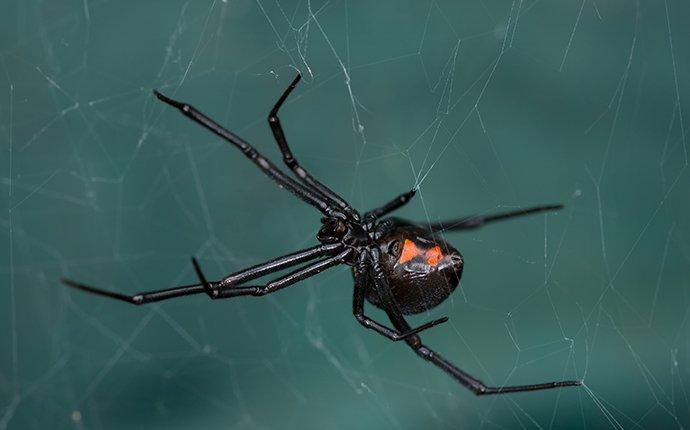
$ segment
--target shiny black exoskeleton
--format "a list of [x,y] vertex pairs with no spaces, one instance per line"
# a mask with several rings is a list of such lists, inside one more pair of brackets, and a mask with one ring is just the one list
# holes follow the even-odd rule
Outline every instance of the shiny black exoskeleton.
[[[66,285],[87,292],[139,305],[192,294],[205,294],[213,300],[243,296],[261,296],[275,292],[338,265],[350,264],[354,276],[353,315],[360,324],[393,341],[403,341],[419,356],[435,365],[477,395],[539,390],[559,387],[580,385],[580,381],[564,381],[530,385],[490,387],[460,369],[434,351],[422,344],[419,333],[447,321],[445,317],[411,328],[403,315],[423,313],[443,302],[459,284],[464,264],[461,254],[439,236],[443,232],[472,229],[493,221],[560,209],[560,205],[540,206],[485,216],[473,216],[435,223],[419,223],[383,217],[409,202],[416,190],[402,194],[379,208],[361,215],[339,195],[317,180],[299,164],[289,148],[277,112],[300,80],[299,74],[281,96],[269,114],[268,122],[282,155],[284,164],[294,173],[293,177],[286,174],[262,155],[251,145],[190,105],[170,98],[154,90],[156,97],[237,148],[274,182],[323,214],[322,224],[317,236],[319,245],[283,256],[228,275],[217,281],[208,281],[196,260],[191,258],[199,282],[191,285],[127,295],[97,288],[69,280],[62,280]],[[364,311],[365,300],[382,309],[391,321],[393,329],[368,317]],[[250,281],[292,267],[298,268],[265,284],[249,285]]]
[[[376,242],[376,246],[381,250],[380,260],[388,278],[391,292],[403,314],[416,314],[429,310],[443,302],[457,287],[461,279],[464,262],[463,258],[458,251],[442,239],[423,227],[396,219],[391,219],[389,226]],[[375,282],[368,278],[366,290],[367,301],[380,308],[384,308]],[[358,275],[353,267],[353,274],[356,280]]]

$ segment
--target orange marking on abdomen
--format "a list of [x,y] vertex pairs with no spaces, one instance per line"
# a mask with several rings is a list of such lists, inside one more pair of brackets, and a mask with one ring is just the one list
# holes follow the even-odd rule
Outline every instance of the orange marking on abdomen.
[[426,260],[429,265],[434,267],[438,265],[443,256],[443,254],[439,246],[438,245],[433,248],[429,249],[426,253]]
[[403,249],[400,256],[398,263],[403,264],[413,259],[421,254],[420,250],[419,250],[414,242],[406,238],[403,245]]

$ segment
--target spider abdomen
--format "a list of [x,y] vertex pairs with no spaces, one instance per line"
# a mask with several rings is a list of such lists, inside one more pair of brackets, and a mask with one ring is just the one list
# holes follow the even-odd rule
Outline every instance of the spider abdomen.
[[[461,255],[457,250],[441,239],[433,236],[426,230],[415,225],[398,224],[377,242],[381,253],[381,261],[393,298],[403,314],[417,314],[433,308],[446,300],[459,284],[464,263]],[[384,300],[372,279],[366,289],[366,299],[376,307],[384,308]]]
[[[460,282],[456,277],[455,282],[435,282],[434,279],[426,281],[421,277],[410,282],[403,287],[393,283],[391,289],[396,302],[402,313],[407,315],[412,314],[417,314],[432,309],[447,299]],[[370,303],[379,308],[384,309],[383,305],[378,292],[373,282],[368,285],[366,298]]]

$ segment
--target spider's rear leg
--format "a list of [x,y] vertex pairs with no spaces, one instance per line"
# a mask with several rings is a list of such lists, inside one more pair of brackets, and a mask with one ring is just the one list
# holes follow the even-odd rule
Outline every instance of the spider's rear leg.
[[281,152],[285,165],[289,167],[301,181],[308,185],[313,190],[335,203],[354,221],[359,221],[359,214],[340,196],[328,187],[316,179],[306,170],[302,167],[294,156],[288,145],[280,120],[278,116],[278,112],[285,101],[301,79],[301,74],[298,74],[280,97],[270,112],[268,118],[269,125]]
[[352,251],[350,248],[337,255],[318,261],[294,271],[284,276],[273,280],[264,285],[254,286],[235,286],[233,285],[228,288],[220,288],[216,289],[219,283],[210,283],[206,280],[204,275],[195,259],[192,260],[196,271],[202,284],[208,289],[212,289],[213,292],[212,299],[222,299],[248,295],[255,296],[261,296],[272,293],[318,274],[325,270],[344,263],[347,259]]
[[206,282],[160,290],[138,293],[131,296],[94,287],[67,279],[62,279],[63,283],[70,287],[93,294],[111,298],[137,305],[160,301],[182,296],[206,293],[212,298],[216,298],[216,293],[222,289],[229,289],[236,285],[309,261],[322,256],[332,255],[341,250],[341,244],[324,244],[279,257],[269,261],[231,274],[218,281]]
[[204,292],[204,287],[200,284],[195,284],[154,291],[137,293],[131,296],[98,288],[74,281],[69,279],[64,278],[60,281],[67,286],[89,293],[115,299],[136,305],[140,305],[164,300],[182,296],[198,294]]

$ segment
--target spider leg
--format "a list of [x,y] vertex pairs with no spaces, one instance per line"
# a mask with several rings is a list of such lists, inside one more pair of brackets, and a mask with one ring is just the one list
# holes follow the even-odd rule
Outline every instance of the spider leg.
[[[316,262],[292,272],[284,276],[273,280],[264,285],[256,286],[240,286],[227,288],[215,289],[216,294],[210,297],[213,299],[222,299],[248,295],[255,296],[261,296],[272,293],[303,280],[319,274],[325,270],[344,263],[352,251],[350,248],[334,256]],[[205,280],[205,278],[195,259],[193,259],[193,264],[202,284],[207,288],[215,288],[218,286]]]
[[370,222],[378,218],[382,217],[395,210],[403,206],[409,202],[416,193],[417,189],[413,189],[409,191],[398,196],[392,200],[388,202],[382,206],[365,213],[364,218]]
[[[364,307],[366,282],[366,265],[362,264],[359,268],[358,275],[355,280],[355,287],[353,297],[353,313],[358,322],[366,328],[371,329],[393,341],[398,341],[406,339],[420,332],[440,324],[444,323],[448,320],[447,316],[442,318],[428,322],[414,329],[409,328],[401,332],[390,328],[370,318],[364,314]],[[385,288],[389,288],[386,282]]]
[[316,208],[327,216],[336,216],[344,218],[342,212],[320,194],[307,188],[286,175],[269,160],[262,156],[255,148],[245,141],[190,105],[170,98],[154,89],[156,97],[167,104],[176,108],[184,115],[214,133],[241,150],[243,154],[258,166],[264,173],[281,187],[285,188],[302,200]]
[[484,216],[476,216],[476,215],[460,218],[447,220],[429,224],[427,223],[417,223],[434,232],[451,231],[455,231],[479,228],[487,223],[522,216],[538,213],[561,210],[564,206],[561,204],[548,205],[538,206],[522,209],[512,211],[502,212],[496,214]]
[[71,280],[64,278],[60,281],[69,287],[89,293],[119,300],[133,304],[138,305],[165,300],[177,297],[196,294],[205,292],[202,284],[194,284],[165,289],[146,292],[142,292],[132,295],[128,295],[101,289]]
[[542,390],[573,386],[578,386],[583,385],[581,381],[575,380],[557,381],[545,383],[511,386],[489,387],[480,380],[472,376],[458,368],[446,359],[433,350],[422,344],[418,336],[415,339],[411,337],[408,341],[410,346],[419,356],[435,365],[441,369],[471,391],[476,395],[484,395],[501,394]]
[[[212,283],[216,288],[229,288],[235,285],[276,272],[289,267],[326,255],[331,255],[341,249],[340,244],[330,244],[317,246],[276,258],[267,262],[247,268],[229,275],[220,280]],[[204,283],[187,285],[168,289],[137,293],[131,296],[97,288],[70,280],[62,279],[63,283],[70,287],[90,293],[119,300],[137,305],[160,301],[182,296],[205,293],[213,298],[218,289],[204,287]]]
[[[476,395],[485,395],[542,390],[570,386],[580,386],[582,381],[571,380],[534,384],[514,386],[491,387],[486,385],[482,381],[463,371],[433,350],[422,344],[421,339],[416,333],[405,338],[406,344],[420,357],[434,364]],[[409,331],[411,328],[400,311],[394,300],[390,290],[382,289],[382,297],[385,307],[385,311],[394,327],[399,331],[404,332]],[[382,271],[377,254],[374,254],[373,270],[375,274]]]
[[341,197],[336,193],[316,179],[300,165],[290,149],[278,116],[278,112],[292,91],[301,79],[301,74],[298,74],[282,94],[270,112],[268,118],[269,125],[283,157],[284,164],[291,169],[300,180],[310,188],[326,198],[328,200],[336,203],[342,211],[355,221],[359,221],[359,214]]

